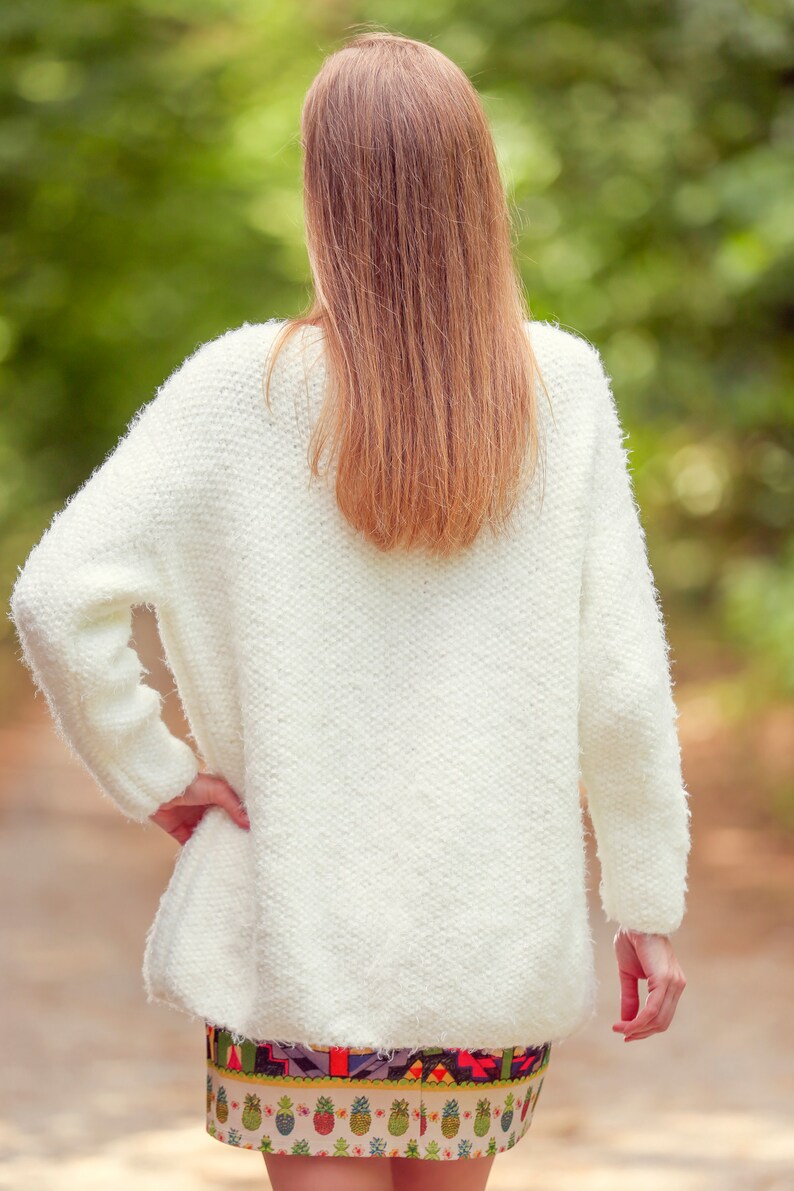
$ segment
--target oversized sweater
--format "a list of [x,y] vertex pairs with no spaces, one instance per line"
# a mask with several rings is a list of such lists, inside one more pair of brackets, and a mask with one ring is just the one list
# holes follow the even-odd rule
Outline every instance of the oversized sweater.
[[[526,323],[549,399],[538,394],[545,482],[526,491],[508,531],[483,531],[472,546],[442,562],[423,552],[382,553],[355,531],[339,512],[330,483],[310,482],[306,450],[327,379],[321,331],[304,329],[277,360],[268,408],[263,397],[264,368],[281,320],[237,326],[194,349],[133,418],[114,449],[52,520],[17,577],[10,604],[24,659],[64,741],[122,813],[142,823],[204,770],[225,777],[248,808],[250,831],[211,806],[179,853],[143,946],[143,979],[148,999],[248,1035],[311,1045],[500,1047],[562,1041],[591,1021],[597,1001],[580,778],[596,837],[603,911],[624,929],[671,934],[684,917],[691,811],[682,773],[668,641],[610,379],[595,347],[551,322]],[[170,732],[131,640],[131,609],[151,604],[190,729],[189,743]]]

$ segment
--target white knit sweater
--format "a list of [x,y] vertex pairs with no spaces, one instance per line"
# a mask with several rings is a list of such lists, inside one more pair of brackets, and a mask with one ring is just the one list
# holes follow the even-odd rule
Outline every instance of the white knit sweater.
[[[612,391],[599,354],[582,338],[547,321],[527,324],[553,408],[539,395],[546,461],[545,498],[530,491],[508,532],[496,538],[486,529],[468,551],[441,562],[423,553],[383,555],[354,532],[336,508],[330,484],[310,483],[306,451],[326,376],[320,332],[304,331],[279,357],[268,411],[262,396],[263,364],[281,321],[238,326],[197,348],[138,412],[113,451],[55,517],[16,579],[10,607],[25,659],[64,740],[122,812],[140,822],[186,787],[202,767],[227,779],[247,805],[252,830],[241,829],[219,808],[210,809],[181,850],[146,939],[142,971],[148,998],[249,1035],[315,1045],[496,1047],[561,1041],[590,1021],[597,1004],[579,777],[584,781],[600,859],[602,904],[607,917],[629,929],[670,934],[684,917],[691,811],[682,773],[667,639]],[[196,748],[171,735],[130,639],[132,606],[152,604]]]

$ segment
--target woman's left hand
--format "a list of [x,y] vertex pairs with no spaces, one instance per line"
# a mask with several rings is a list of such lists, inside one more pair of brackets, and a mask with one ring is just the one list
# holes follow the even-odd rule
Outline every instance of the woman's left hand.
[[250,822],[245,808],[233,788],[221,777],[206,773],[200,773],[182,794],[159,807],[149,818],[184,846],[209,806],[221,806],[240,827],[250,830]]

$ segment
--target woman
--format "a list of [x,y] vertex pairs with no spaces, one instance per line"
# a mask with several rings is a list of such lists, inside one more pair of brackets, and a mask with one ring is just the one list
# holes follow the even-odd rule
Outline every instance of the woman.
[[[610,384],[599,353],[577,334],[528,318],[513,261],[509,217],[488,125],[468,78],[435,48],[400,36],[367,32],[328,57],[307,94],[302,120],[307,237],[317,297],[303,318],[243,324],[198,347],[170,376],[99,469],[55,517],[17,579],[11,608],[26,660],[64,738],[118,808],[136,822],[154,821],[183,845],[146,940],[143,974],[148,997],[203,1021],[207,1054],[207,1128],[218,1141],[262,1151],[274,1188],[484,1187],[496,1154],[515,1145],[529,1128],[553,1047],[591,1022],[596,1000],[579,777],[583,778],[599,852],[603,911],[613,921],[622,995],[618,1032],[631,1041],[667,1030],[685,981],[669,940],[684,918],[690,811],[682,776],[667,641]],[[152,603],[196,747],[170,734],[129,642],[131,607]]]

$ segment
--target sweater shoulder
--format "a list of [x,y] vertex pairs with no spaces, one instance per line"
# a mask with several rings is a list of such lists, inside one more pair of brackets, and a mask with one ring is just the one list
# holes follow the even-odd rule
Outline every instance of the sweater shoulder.
[[258,393],[267,360],[283,321],[275,318],[261,323],[243,322],[199,343],[175,365],[158,386],[148,401],[137,410],[125,433],[125,439],[134,440],[139,447],[147,440],[173,438],[180,442],[179,457],[186,462],[192,445],[197,456],[206,454],[208,439],[216,439],[222,419],[231,419],[235,423],[243,414],[251,394]]
[[599,349],[583,335],[572,329],[566,328],[551,320],[531,320],[526,323],[531,344],[547,384],[555,382],[565,383],[576,382],[582,388],[595,388],[605,380],[604,362]]
[[575,436],[582,450],[592,449],[597,426],[603,424],[605,417],[611,417],[615,409],[611,378],[608,374],[600,350],[582,334],[551,321],[531,321],[526,324],[538,371],[554,409]]
[[158,388],[156,396],[184,382],[199,384],[204,380],[216,381],[234,376],[240,364],[244,364],[262,349],[271,346],[278,332],[284,324],[284,320],[274,318],[261,323],[243,322],[197,344],[172,370]]

